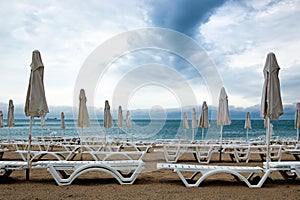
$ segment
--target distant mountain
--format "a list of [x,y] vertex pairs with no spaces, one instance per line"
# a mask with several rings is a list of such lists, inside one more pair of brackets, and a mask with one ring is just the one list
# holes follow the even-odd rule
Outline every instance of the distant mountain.
[[[144,109],[140,109],[130,110],[132,119],[168,119],[181,119],[183,114],[181,113],[186,112],[190,120],[191,118],[192,106],[181,108],[171,108],[164,110],[160,109],[152,110]],[[230,106],[229,108],[231,119],[245,119],[247,111],[251,113],[251,119],[261,119],[260,114],[260,105],[256,105],[246,108]],[[77,118],[77,108],[74,109],[74,115],[73,112],[73,107],[69,106],[49,106],[50,113],[47,114],[47,118],[55,118],[60,119],[61,112],[64,112],[66,119]],[[279,118],[281,119],[288,119],[293,120],[294,118],[296,105],[284,105],[284,115]],[[103,108],[88,107],[89,113],[91,119],[97,119],[95,118],[103,119]],[[21,119],[26,117],[24,113],[24,105],[15,105],[15,118]],[[217,116],[217,107],[209,106],[209,118],[214,120]],[[7,117],[7,113],[8,103],[0,103],[0,110],[2,110],[5,119]],[[118,111],[116,109],[111,111],[114,119],[116,119]],[[197,112],[197,119],[200,114],[201,110],[200,111],[201,107],[196,108]],[[124,110],[123,112],[125,118],[126,112]]]

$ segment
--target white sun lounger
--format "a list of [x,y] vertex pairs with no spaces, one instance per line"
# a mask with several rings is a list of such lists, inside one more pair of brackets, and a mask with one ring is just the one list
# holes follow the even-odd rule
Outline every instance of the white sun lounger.
[[[250,183],[250,179],[252,178],[254,174],[260,174],[264,172],[262,167],[257,167],[235,166],[221,166],[199,165],[177,164],[170,164],[158,163],[157,166],[158,169],[170,169],[177,173],[180,178],[186,187],[198,187],[206,178],[215,174],[222,173],[226,173],[231,174],[240,180],[245,182],[250,188],[255,187],[259,187],[259,185],[257,185]],[[192,173],[192,175],[187,178],[185,177],[183,173],[187,173],[185,172]],[[247,174],[247,177],[244,175],[243,174]]]
[[9,151],[9,149],[5,148],[4,149],[0,149],[0,161],[3,157],[4,153]]
[[[276,171],[280,172],[281,175],[287,180],[294,180],[298,177],[300,180],[300,161],[283,161],[281,162],[268,162],[270,163],[264,162],[263,165],[265,169],[267,169],[269,168],[270,173]],[[269,167],[267,166],[268,164],[269,166]]]
[[119,184],[132,184],[136,179],[143,169],[145,163],[141,160],[121,160],[119,161],[40,161],[36,162],[34,168],[47,168],[50,173],[55,180],[58,185],[68,185],[72,183],[76,178],[82,174],[93,171],[98,171],[105,172],[111,175],[118,180]]
[[24,161],[0,161],[0,176],[1,178],[5,178],[9,177],[9,176],[13,171],[18,170],[24,170],[28,168],[27,166],[28,163]]
[[[43,158],[43,157],[48,155],[58,160],[69,160],[75,156],[76,152],[66,151],[30,151],[30,162],[34,161],[35,160],[39,160]],[[21,158],[25,161],[27,161],[27,157],[28,151],[26,150],[16,150],[18,151],[14,151],[19,154]]]
[[[208,177],[215,174],[222,173],[226,173],[231,174],[236,177],[240,180],[245,182],[250,188],[260,188],[268,178],[272,172],[278,171],[286,180],[294,180],[298,177],[300,179],[300,161],[285,161],[283,162],[269,162],[269,168],[267,165],[267,161],[263,163],[264,168],[259,167],[243,166],[221,166],[199,165],[176,164],[158,163],[157,166],[158,169],[170,169],[177,173],[180,178],[183,182],[186,187],[197,187]],[[251,179],[255,174],[262,175],[257,183],[251,182]],[[193,173],[191,177],[186,178],[182,173]],[[195,179],[198,177],[198,180]],[[247,177],[244,175],[248,175]]]
[[84,151],[83,154],[90,154],[95,161],[99,161],[116,160],[114,159],[123,160],[142,160],[142,159],[145,154],[145,152],[143,151],[133,151],[115,152],[114,152],[96,151]]

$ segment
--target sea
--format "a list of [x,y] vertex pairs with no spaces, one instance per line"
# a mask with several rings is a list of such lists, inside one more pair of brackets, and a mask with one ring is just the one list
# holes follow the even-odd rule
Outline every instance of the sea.
[[[90,126],[88,127],[78,128],[76,120],[70,119],[65,119],[65,129],[61,129],[61,123],[60,119],[46,119],[46,125],[41,126],[39,119],[36,119],[32,127],[32,137],[45,136],[60,136],[69,138],[78,137],[97,137],[102,138],[106,135],[107,139],[122,138],[130,138],[142,141],[164,139],[192,139],[193,135],[195,140],[216,140],[220,138],[220,126],[218,126],[215,120],[210,120],[210,127],[206,129],[199,128],[193,129],[191,127],[191,121],[189,121],[190,129],[183,129],[182,120],[158,120],[142,119],[132,120],[132,124],[131,127],[117,127],[117,121],[114,121],[114,126],[111,128],[103,129],[103,120],[90,120]],[[223,126],[222,137],[224,139],[247,139],[247,131],[248,133],[248,139],[254,139],[256,138],[265,137],[266,131],[263,120],[252,120],[251,122],[252,128],[247,130],[244,128],[245,120],[232,120],[231,125]],[[4,140],[10,137],[11,140],[28,139],[29,131],[29,119],[15,119],[15,126],[11,127],[4,126],[3,128],[0,128],[0,139]],[[272,136],[282,140],[291,140],[296,138],[297,131],[294,127],[294,120],[275,120],[271,122],[273,126],[273,132]],[[6,121],[3,122],[6,126]]]

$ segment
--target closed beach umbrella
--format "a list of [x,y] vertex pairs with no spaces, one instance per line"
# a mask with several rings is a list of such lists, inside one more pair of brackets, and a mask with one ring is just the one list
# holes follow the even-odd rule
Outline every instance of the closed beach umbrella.
[[188,128],[189,130],[188,120],[187,119],[187,115],[185,111],[183,114],[183,126],[185,134],[185,139],[187,139],[187,132],[186,134],[187,130]]
[[297,138],[296,136],[298,142],[299,140],[299,136],[300,122],[300,103],[297,103],[296,106],[295,121],[295,127],[297,131]]
[[129,129],[132,125],[131,120],[131,116],[130,111],[127,111],[126,116],[126,141],[127,139],[127,133],[128,127]]
[[63,134],[63,140],[65,140],[65,136],[64,132],[65,128],[65,117],[64,112],[61,112],[61,127]]
[[197,127],[197,126],[196,111],[194,107],[192,110],[192,140],[194,140],[194,134],[195,130]]
[[89,113],[88,115],[87,104],[86,106],[87,99],[85,94],[85,90],[83,89],[80,90],[79,99],[79,104],[78,117],[77,124],[78,122],[78,127],[80,127],[80,143],[81,151],[80,158],[82,161],[82,152],[83,132],[83,127],[88,127],[90,126]]
[[[35,117],[40,117],[44,118],[49,111],[46,100],[44,86],[44,66],[41,57],[40,53],[38,50],[34,50],[32,56],[31,71],[29,81],[25,105],[25,115],[30,117],[29,143],[28,148],[28,153],[27,157],[29,167],[30,165],[30,152],[32,136],[32,126],[34,118]],[[27,181],[29,178],[29,170],[27,170],[26,177]]]
[[8,134],[8,141],[10,144],[10,127],[14,126],[15,125],[14,122],[14,107],[13,100],[9,100],[8,113],[7,118]]
[[86,106],[87,99],[85,94],[85,90],[83,89],[80,90],[79,100],[79,104],[78,119],[78,127],[82,127],[81,128],[85,127],[89,127],[90,126],[89,113],[88,115],[87,104]]
[[4,126],[3,113],[4,112],[0,111],[0,128],[3,128]]
[[[119,106],[118,111],[118,135],[120,131],[120,128],[121,130],[124,124],[124,120],[123,115],[122,106]],[[118,136],[119,138],[119,135]]]
[[221,162],[222,156],[222,142],[223,126],[226,125],[230,125],[231,123],[229,111],[228,104],[228,97],[227,95],[224,87],[222,87],[220,92],[219,101],[218,114],[217,125],[219,125],[221,126],[220,131],[220,142],[221,140],[220,146],[220,150],[219,159]]
[[119,106],[118,111],[118,127],[121,128],[123,127],[124,123],[123,113],[122,108],[123,107]]
[[248,141],[248,129],[252,129],[251,125],[251,121],[250,112],[247,112],[246,117],[244,128],[246,129],[246,137]]
[[65,117],[64,112],[61,112],[61,129],[63,129],[64,130],[66,126],[65,125]]
[[204,138],[204,130],[205,128],[209,128],[210,124],[209,126],[208,113],[208,107],[206,101],[204,101],[202,105],[201,113],[199,118],[199,122],[198,126],[202,128],[202,141]]
[[217,125],[219,125],[221,126],[220,135],[220,141],[222,141],[222,137],[223,127],[225,125],[230,125],[231,123],[231,122],[228,105],[228,97],[227,95],[224,87],[222,87],[220,92],[219,101],[218,114]]
[[267,56],[265,65],[263,70],[264,78],[264,82],[262,95],[261,102],[261,117],[263,117],[267,122],[267,133],[266,137],[267,145],[267,158],[266,156],[267,163],[267,167],[269,167],[269,159],[270,161],[269,152],[270,139],[271,131],[271,127],[270,120],[277,120],[283,113],[283,108],[282,104],[280,88],[280,84],[278,76],[280,68],[278,64],[274,53],[269,53]]
[[[108,100],[105,101],[104,116],[104,127],[105,129],[113,127],[113,122],[112,117],[110,111],[110,106]],[[105,132],[105,144],[106,142],[106,130]]]
[[[90,126],[89,113],[88,115],[87,104],[86,106],[87,99],[85,94],[85,90],[83,89],[80,90],[79,99],[79,106],[78,115],[78,119],[77,124],[78,122],[78,127],[80,127],[80,139],[81,151],[82,153],[82,149],[83,131],[83,127],[88,127]],[[81,155],[82,157],[82,154]]]
[[1,110],[0,112],[0,140],[2,140],[1,134],[1,130],[4,126],[3,114]]

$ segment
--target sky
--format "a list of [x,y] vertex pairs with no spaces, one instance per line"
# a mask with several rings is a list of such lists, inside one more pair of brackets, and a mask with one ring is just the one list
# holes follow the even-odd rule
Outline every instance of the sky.
[[[77,106],[79,89],[92,83],[91,89],[87,88],[87,104],[102,109],[107,98],[115,109],[121,104],[128,109],[156,108],[173,108],[191,105],[200,106],[204,100],[210,105],[216,104],[220,87],[225,86],[230,106],[245,108],[260,104],[263,82],[263,69],[266,57],[269,52],[274,52],[281,69],[279,73],[283,103],[288,106],[299,101],[300,81],[300,63],[298,49],[300,45],[300,0],[294,0],[223,0],[162,0],[158,1],[146,0],[105,0],[101,1],[59,0],[48,1],[28,0],[1,0],[0,5],[0,68],[1,74],[0,93],[0,103],[8,103],[9,99],[13,99],[15,105],[24,105],[29,80],[32,51],[38,49],[41,53],[45,68],[44,81],[47,101],[49,106]],[[84,74],[92,61],[99,67],[84,77],[85,83],[81,85],[81,74]],[[152,30],[141,39],[140,30]],[[103,59],[110,55],[111,59],[104,63]],[[188,44],[195,45],[195,49],[189,49]]]

